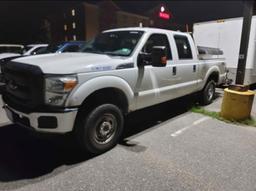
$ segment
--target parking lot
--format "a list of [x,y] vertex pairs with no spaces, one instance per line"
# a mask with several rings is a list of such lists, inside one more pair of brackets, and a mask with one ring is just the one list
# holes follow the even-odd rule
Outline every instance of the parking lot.
[[[97,156],[91,156],[79,153],[70,142],[69,136],[41,137],[14,125],[9,124],[4,116],[4,112],[1,109],[0,147],[1,151],[0,164],[0,190],[22,190],[26,191],[35,190],[151,190],[256,190],[256,168],[255,164],[256,156],[255,150],[256,144],[256,129],[252,127],[229,124],[198,114],[193,113],[189,111],[195,101],[190,96],[169,103],[157,106],[131,114],[127,120],[124,140],[116,147],[107,153]],[[208,109],[217,110],[220,106],[222,90],[218,90],[218,97]]]

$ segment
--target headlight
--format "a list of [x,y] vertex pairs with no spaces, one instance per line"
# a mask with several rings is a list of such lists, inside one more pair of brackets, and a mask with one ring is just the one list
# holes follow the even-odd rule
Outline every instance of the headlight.
[[51,77],[47,77],[45,80],[45,92],[46,90],[45,97],[45,103],[51,105],[63,106],[65,104],[66,98],[67,98],[69,94],[77,84],[78,83],[77,76],[73,75],[68,75],[70,76],[63,76],[55,77],[57,76]]

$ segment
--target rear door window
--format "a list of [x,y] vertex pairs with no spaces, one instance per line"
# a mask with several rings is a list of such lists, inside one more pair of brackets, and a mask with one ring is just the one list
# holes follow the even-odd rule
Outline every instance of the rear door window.
[[192,59],[192,53],[190,45],[187,37],[185,36],[179,35],[175,35],[174,38],[177,48],[179,59]]

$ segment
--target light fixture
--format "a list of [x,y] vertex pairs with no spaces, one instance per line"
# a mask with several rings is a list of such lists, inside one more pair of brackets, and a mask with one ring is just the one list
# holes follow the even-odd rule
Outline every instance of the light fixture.
[[165,11],[165,7],[163,6],[162,5],[160,9],[162,13],[163,12]]

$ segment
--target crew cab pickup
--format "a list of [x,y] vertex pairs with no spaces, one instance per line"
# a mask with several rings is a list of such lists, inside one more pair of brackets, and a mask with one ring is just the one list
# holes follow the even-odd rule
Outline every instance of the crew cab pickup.
[[13,122],[40,132],[57,133],[64,133],[73,132],[81,147],[87,151],[98,154],[107,151],[116,145],[122,134],[125,115],[131,112],[199,91],[202,103],[207,104],[211,103],[214,97],[215,86],[224,82],[226,74],[225,61],[219,56],[204,58],[203,54],[210,55],[211,49],[200,50],[200,56],[190,34],[160,29],[136,27],[137,28],[126,28],[104,31],[93,40],[85,45],[80,53],[48,54],[15,59],[3,65],[2,70],[6,85],[3,95],[4,107],[8,117]]

